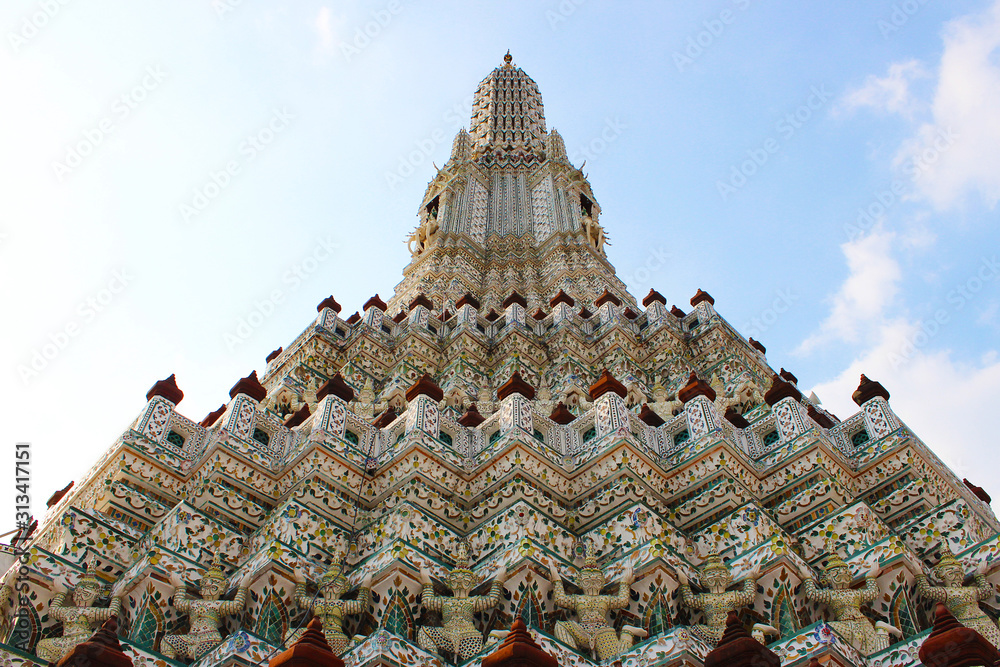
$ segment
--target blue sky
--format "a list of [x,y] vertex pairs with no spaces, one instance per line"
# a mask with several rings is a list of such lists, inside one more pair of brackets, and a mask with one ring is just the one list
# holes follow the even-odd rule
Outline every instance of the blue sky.
[[51,492],[82,475],[140,411],[150,384],[174,372],[186,396],[179,410],[197,421],[228,398],[228,388],[311,322],[317,303],[331,292],[350,314],[376,292],[387,300],[409,256],[402,239],[414,225],[421,193],[468,117],[472,91],[507,51],[541,87],[548,125],[559,129],[576,164],[584,160],[610,239],[609,258],[639,298],[652,286],[683,308],[699,286],[712,294],[723,317],[767,346],[770,364],[789,369],[841,419],[856,411],[849,398],[862,371],[885,384],[897,412],[956,471],[1000,495],[989,473],[999,468],[992,417],[1000,386],[996,341],[1000,318],[1000,225],[1000,2],[927,0],[812,3],[745,0],[663,3],[536,0],[532,2],[278,2],[205,0],[158,3],[7,0],[0,8],[0,86],[0,306],[4,315],[0,361],[3,447],[33,443],[33,507],[38,515]]

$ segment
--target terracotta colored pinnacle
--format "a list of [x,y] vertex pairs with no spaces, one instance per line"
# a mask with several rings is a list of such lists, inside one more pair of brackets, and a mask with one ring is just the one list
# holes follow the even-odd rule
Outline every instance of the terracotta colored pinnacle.
[[556,658],[544,652],[532,638],[522,618],[518,616],[513,622],[511,630],[504,640],[493,653],[483,658],[481,662],[482,667],[558,667],[558,662]]
[[478,311],[481,307],[481,302],[469,293],[467,293],[462,297],[455,303],[455,307],[460,309],[465,305],[469,305]]
[[325,382],[317,391],[316,395],[317,401],[322,401],[326,396],[331,395],[335,396],[348,403],[354,399],[354,390],[348,385],[339,372],[337,372]]
[[342,308],[340,304],[331,295],[320,302],[317,306],[317,312],[322,312],[325,308],[329,308],[336,313],[341,312]]
[[277,358],[283,351],[283,347],[279,347],[267,355],[265,360],[267,364],[268,363]]
[[464,414],[459,417],[458,423],[467,428],[475,428],[485,421],[485,418],[479,411],[474,403],[469,406]]
[[378,294],[376,294],[367,300],[362,307],[362,311],[366,311],[372,307],[376,308],[384,313],[388,307],[380,298]]
[[560,303],[564,303],[571,308],[575,305],[575,300],[565,293],[561,288],[558,293],[549,300],[550,307],[555,308]]
[[591,400],[595,401],[601,396],[609,392],[612,392],[625,399],[628,392],[625,386],[611,375],[609,371],[605,368],[596,382],[592,384],[589,390]]
[[286,650],[279,654],[269,662],[269,667],[344,667],[345,663],[335,654],[326,640],[322,630],[322,623],[319,617],[314,616],[299,639]]
[[757,341],[752,337],[748,339],[748,343],[762,354],[766,354],[766,350],[765,346],[758,341]]
[[691,400],[698,396],[705,396],[711,401],[715,400],[717,395],[714,389],[706,382],[698,377],[696,372],[692,371],[687,384],[677,392],[677,397],[685,404]]
[[983,488],[973,484],[968,479],[964,478],[963,479],[964,484],[981,500],[987,504],[991,504],[991,497]]
[[171,374],[168,378],[156,382],[149,390],[146,395],[147,401],[151,400],[154,396],[158,396],[162,397],[176,405],[183,399],[184,394],[178,387],[176,383],[175,374]]
[[741,429],[749,427],[750,423],[733,407],[729,407],[723,417],[734,426]]
[[73,480],[68,485],[52,494],[46,502],[47,509],[55,505],[71,490],[75,483]]
[[648,425],[654,427],[659,427],[665,423],[663,419],[646,404],[644,403],[638,415],[639,419]]
[[406,390],[405,395],[407,401],[412,401],[418,396],[425,395],[436,401],[442,401],[444,394],[443,390],[437,385],[429,374],[423,373],[417,381]]
[[244,394],[257,401],[261,401],[265,398],[267,393],[265,388],[259,382],[256,371],[253,371],[251,374],[239,380],[231,389],[229,393],[230,397],[233,398],[240,394]]
[[592,314],[586,307],[583,307],[579,312],[579,316],[583,319],[587,319],[593,316],[593,312]]
[[651,303],[658,302],[665,306],[667,302],[665,297],[661,294],[655,290],[651,288],[649,292],[645,298],[641,302],[644,307],[648,308]]
[[814,406],[810,404],[807,408],[807,413],[810,418],[822,427],[827,429],[831,428],[836,424],[827,415],[821,412]]
[[888,401],[890,397],[889,392],[879,382],[871,380],[862,374],[860,380],[859,386],[852,395],[854,402],[860,406],[875,397],[881,397]]
[[675,305],[672,305],[670,311],[676,318],[683,319],[687,314]]
[[505,309],[515,303],[520,305],[525,308],[527,308],[527,302],[525,298],[516,291],[512,291],[510,295],[502,302],[502,307]]
[[603,293],[595,300],[594,304],[596,308],[600,308],[605,303],[609,302],[617,306],[621,306],[621,300],[616,296],[605,289]]
[[387,427],[399,416],[393,407],[388,407],[381,415],[372,422],[372,425],[377,428],[382,429]]
[[398,324],[405,320],[408,314],[407,311],[401,311],[395,315],[392,319],[394,323]]
[[628,319],[633,320],[637,318],[638,314],[633,311],[630,307],[626,307],[622,313],[622,315]]
[[89,640],[77,645],[57,663],[58,667],[132,667],[133,661],[123,652],[117,636],[117,621],[116,616],[111,616],[95,633]]
[[797,385],[798,381],[796,376],[783,368],[781,368],[779,374],[782,378],[791,383]]
[[715,301],[711,295],[699,288],[694,296],[690,299],[690,303],[692,307],[696,306],[700,303],[704,302],[708,302],[710,305],[714,305]]
[[797,401],[801,401],[802,396],[800,391],[794,385],[787,381],[777,374],[772,376],[772,384],[769,390],[765,393],[764,398],[765,402],[770,406],[774,406],[780,400],[791,397]]
[[550,414],[550,419],[561,425],[565,425],[570,423],[576,419],[576,417],[566,406],[561,400]]
[[532,314],[533,319],[539,321],[544,320],[547,315],[540,307]]
[[518,371],[515,371],[508,380],[497,391],[498,400],[503,400],[515,393],[520,394],[529,400],[535,399],[535,389],[528,384],[520,375]]
[[982,665],[993,665],[1000,661],[1000,654],[992,644],[976,631],[961,624],[950,612],[945,604],[938,602],[936,608],[933,630],[920,647],[918,654],[921,662],[927,667],[972,667]]
[[410,303],[408,309],[411,311],[418,306],[422,306],[429,310],[433,310],[433,304],[423,293],[419,293]]
[[206,428],[211,427],[225,412],[227,408],[227,404],[222,404],[219,408],[211,412],[201,421],[199,425]]
[[351,315],[346,321],[348,324],[353,325],[360,321],[361,317],[360,313],[356,311],[356,312]]
[[300,425],[308,419],[311,414],[308,404],[305,404],[284,422],[284,426],[287,428],[293,428]]
[[707,654],[704,660],[704,667],[780,667],[781,661],[779,657],[762,644],[750,636],[740,621],[736,611],[730,611],[727,619],[725,631],[716,648]]
[[500,316],[492,307],[489,312],[485,317],[486,321],[492,322],[498,319]]

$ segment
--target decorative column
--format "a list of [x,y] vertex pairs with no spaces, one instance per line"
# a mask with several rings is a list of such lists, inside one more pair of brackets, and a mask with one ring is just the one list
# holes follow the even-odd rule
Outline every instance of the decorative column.
[[802,397],[801,393],[794,385],[777,374],[772,377],[772,387],[765,393],[764,400],[770,406],[775,417],[775,423],[782,442],[788,441],[804,433],[808,429],[803,408],[800,402]]
[[116,616],[111,616],[88,641],[80,644],[75,647],[57,663],[57,667],[132,667],[133,661],[123,652],[117,636],[117,623]]
[[317,306],[318,315],[315,323],[318,326],[331,329],[335,328],[339,313],[343,309],[332,295],[321,301]]
[[255,370],[251,374],[239,380],[231,389],[229,393],[231,401],[224,416],[223,429],[233,435],[246,440],[251,438],[256,420],[256,413],[259,407],[259,403],[266,397],[266,389],[260,384]]
[[527,303],[526,299],[514,290],[502,303],[505,313],[505,326],[516,325],[524,326],[526,322],[526,313]]
[[694,296],[690,299],[690,303],[694,310],[698,314],[698,318],[701,323],[706,323],[716,315],[714,308],[715,300],[711,295],[699,288]]
[[176,406],[185,396],[176,384],[175,373],[166,379],[156,382],[146,394],[147,406],[135,423],[134,429],[150,440],[160,443],[166,436],[170,417]]
[[646,311],[648,327],[657,326],[667,321],[666,297],[651,288],[648,294],[641,302]]
[[535,395],[535,389],[524,380],[516,370],[509,379],[497,390],[497,398],[501,402],[500,411],[500,429],[502,433],[508,433],[516,429],[523,430],[529,437],[534,433],[531,401]]
[[363,305],[362,309],[364,313],[362,320],[365,325],[377,330],[381,330],[387,305],[380,299],[378,294],[372,297]]
[[598,438],[614,432],[621,428],[627,429],[629,425],[628,410],[623,399],[627,396],[627,390],[622,383],[613,377],[607,369],[603,369],[599,379],[589,388],[590,398],[594,404],[595,414],[595,428]]
[[457,315],[457,322],[459,326],[466,325],[474,328],[478,322],[478,312],[481,307],[480,301],[467,292],[463,297],[458,300],[455,305],[458,310]]
[[573,299],[561,289],[549,302],[553,316],[553,324],[558,324],[564,321],[573,319],[574,314],[572,309],[575,305],[575,300]]
[[698,377],[696,373],[692,371],[687,385],[678,391],[677,397],[684,403],[684,412],[689,433],[692,440],[717,430],[721,428],[721,418],[716,409],[714,403],[717,394],[708,383]]
[[435,438],[439,438],[439,427],[440,421],[438,404],[443,398],[443,391],[434,381],[431,376],[425,373],[406,391],[405,396],[408,402],[406,414],[406,434],[419,429]]
[[324,383],[317,391],[317,417],[314,428],[331,434],[342,439],[345,435],[347,406],[354,398],[354,391],[344,380],[339,371]]
[[888,405],[889,393],[879,382],[870,380],[862,373],[859,386],[852,395],[854,402],[860,406],[864,415],[866,430],[872,441],[890,434],[900,427],[900,422]]
[[430,311],[433,310],[433,304],[423,293],[417,295],[411,302],[409,306],[409,320],[410,326],[417,326],[427,329],[430,318]]
[[518,616],[514,621],[510,632],[497,649],[492,653],[481,660],[482,667],[558,667],[558,662],[556,658],[544,652],[532,638],[522,618]]
[[598,311],[599,318],[602,325],[615,319],[618,315],[619,309],[621,305],[621,300],[616,296],[605,289],[601,296],[596,299],[594,304]]

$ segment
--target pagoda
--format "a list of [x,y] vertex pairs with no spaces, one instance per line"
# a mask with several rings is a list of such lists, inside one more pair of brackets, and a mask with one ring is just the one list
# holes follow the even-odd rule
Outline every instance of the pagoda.
[[178,410],[184,394],[173,376],[152,385],[143,411],[88,472],[51,499],[46,516],[14,537],[18,556],[0,588],[0,656],[7,667],[58,662],[113,616],[122,650],[136,667],[264,665],[296,643],[329,646],[348,666],[476,664],[499,647],[517,618],[517,637],[564,665],[689,665],[720,664],[720,655],[767,655],[767,664],[896,667],[919,664],[918,650],[933,628],[936,601],[945,601],[959,622],[995,642],[1000,527],[984,490],[956,477],[891,409],[889,390],[864,375],[853,397],[859,411],[840,419],[802,393],[792,372],[771,367],[762,343],[745,338],[718,314],[711,294],[700,289],[682,309],[654,290],[637,300],[609,263],[601,208],[584,173],[569,161],[561,135],[547,126],[539,87],[508,56],[476,89],[470,127],[460,130],[418,207],[418,224],[407,240],[412,256],[391,298],[374,295],[351,317],[329,296],[299,336],[267,356],[265,369],[235,380],[227,402],[199,421]]

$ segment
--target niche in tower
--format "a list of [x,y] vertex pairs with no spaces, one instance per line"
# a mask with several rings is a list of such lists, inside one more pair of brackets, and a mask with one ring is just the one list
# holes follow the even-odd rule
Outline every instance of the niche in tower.
[[440,194],[431,200],[425,207],[426,212],[429,218],[433,219],[437,219],[438,215]]
[[580,203],[581,211],[583,215],[589,217],[593,217],[592,213],[593,211],[593,203],[585,195],[581,193],[580,196]]

